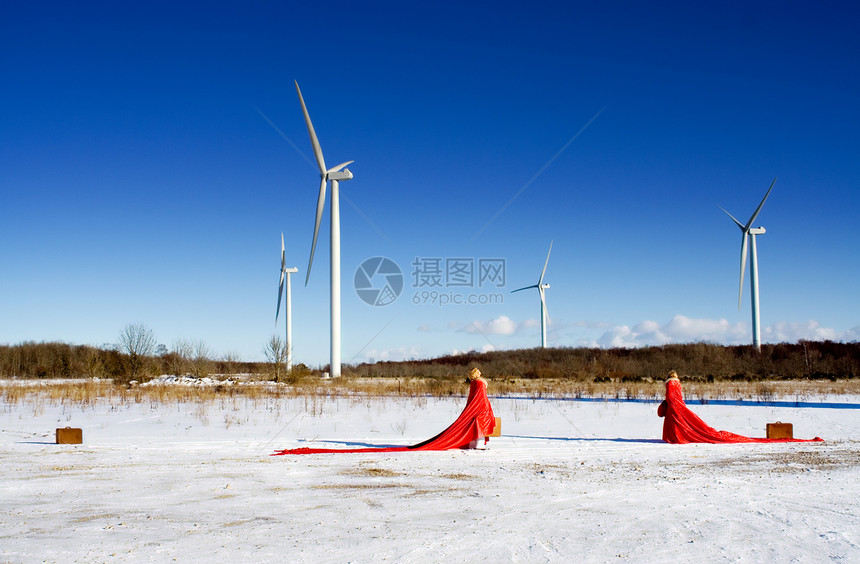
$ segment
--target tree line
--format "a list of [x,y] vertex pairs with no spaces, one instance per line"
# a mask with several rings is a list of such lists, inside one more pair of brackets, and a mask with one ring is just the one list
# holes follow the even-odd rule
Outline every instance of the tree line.
[[58,342],[26,342],[15,345],[0,345],[0,378],[110,378],[122,383],[135,379],[144,381],[160,374],[171,374],[203,377],[215,374],[224,375],[265,372],[265,367],[260,367],[262,363],[244,362],[227,357],[217,358],[192,353],[188,355],[188,350],[167,350],[160,355],[129,354],[111,346],[96,347],[85,345],[74,345]]
[[[587,382],[628,382],[662,380],[669,370],[675,369],[687,379],[702,381],[742,380],[747,381],[801,379],[851,379],[860,376],[860,343],[841,343],[830,341],[800,341],[796,343],[763,345],[760,353],[750,346],[725,346],[703,343],[669,345],[629,349],[567,348],[527,349],[479,353],[473,352],[424,360],[388,361],[343,366],[344,377],[453,379],[463,377],[472,366],[477,366],[491,378],[557,379]],[[111,378],[118,382],[143,381],[160,374],[187,375],[198,377],[216,375],[254,374],[281,381],[326,371],[326,367],[313,371],[298,363],[289,376],[284,372],[284,346],[274,337],[264,350],[269,362],[245,362],[230,354],[217,358],[202,341],[176,341],[171,346],[157,345],[153,335],[145,326],[132,324],[123,329],[117,344],[98,347],[51,342],[45,343],[26,342],[14,345],[0,345],[0,378]]]
[[601,349],[597,348],[540,348],[451,355],[428,360],[367,363],[348,368],[344,373],[351,376],[384,377],[458,378],[464,376],[472,366],[477,366],[491,378],[560,379],[587,382],[626,382],[662,380],[670,370],[676,370],[687,379],[698,381],[740,380],[744,381],[806,379],[851,379],[860,376],[860,342],[842,343],[830,341],[800,341],[794,344],[784,343],[761,346],[761,352],[750,346],[725,346],[705,343],[677,344],[650,347]]
[[136,379],[144,381],[158,374],[188,375],[202,377],[217,374],[229,375],[241,373],[255,373],[259,371],[258,363],[241,362],[234,354],[216,358],[203,341],[176,340],[169,348],[163,344],[156,344],[154,333],[143,324],[128,324],[119,334],[117,343],[97,347],[86,345],[74,345],[58,342],[26,342],[14,345],[0,345],[0,377],[45,378],[110,378],[119,382],[127,382]]

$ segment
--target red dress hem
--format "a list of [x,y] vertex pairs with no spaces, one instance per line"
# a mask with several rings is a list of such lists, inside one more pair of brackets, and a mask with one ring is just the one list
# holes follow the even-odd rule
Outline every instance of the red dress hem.
[[383,453],[417,451],[438,451],[465,448],[471,443],[489,436],[495,428],[495,417],[487,395],[487,385],[485,381],[476,379],[471,382],[469,394],[465,408],[458,418],[446,429],[437,435],[425,441],[410,446],[396,447],[376,447],[353,449],[336,449],[305,447],[277,451],[271,455],[307,454],[360,453]]
[[666,383],[666,400],[659,405],[657,412],[659,417],[664,417],[662,440],[671,444],[704,443],[768,443],[791,442],[815,442],[824,441],[819,436],[812,439],[774,439],[749,437],[725,431],[713,429],[687,407],[684,401],[680,381],[670,378]]

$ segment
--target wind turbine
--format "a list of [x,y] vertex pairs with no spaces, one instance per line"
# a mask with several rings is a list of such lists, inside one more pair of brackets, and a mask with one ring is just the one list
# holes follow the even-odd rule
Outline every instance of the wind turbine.
[[290,274],[298,271],[296,267],[287,268],[285,260],[285,250],[283,232],[281,235],[281,265],[277,307],[275,321],[276,326],[280,311],[281,299],[284,294],[284,283],[286,279],[286,295],[285,309],[286,339],[285,343],[286,351],[286,371],[289,373],[292,367],[292,341],[291,337],[292,333],[291,320],[291,283]]
[[747,258],[747,250],[749,241],[751,266],[750,271],[752,323],[753,345],[757,350],[761,351],[758,272],[756,242],[756,235],[763,235],[767,231],[762,227],[751,228],[752,224],[758,216],[776,181],[776,177],[761,202],[745,225],[741,223],[725,209],[721,208],[734,222],[742,230],[742,238],[740,264],[740,281],[738,306],[740,311],[745,270]]
[[323,154],[297,81],[294,81],[303,112],[315,156],[320,172],[321,180],[317,205],[313,239],[305,285],[307,285],[311,271],[325,200],[325,195],[327,182],[331,181],[330,255],[330,276],[331,296],[330,300],[331,320],[330,365],[331,377],[335,378],[341,376],[341,346],[340,247],[339,190],[339,182],[350,180],[354,177],[346,166],[354,161],[347,161],[330,169],[326,168]]
[[528,286],[514,290],[511,293],[533,288],[537,288],[539,292],[541,307],[541,347],[545,349],[547,345],[546,334],[546,328],[548,316],[545,301],[545,290],[550,288],[550,284],[544,284],[543,280],[551,251],[552,245],[552,240],[551,242],[545,263],[537,284]]

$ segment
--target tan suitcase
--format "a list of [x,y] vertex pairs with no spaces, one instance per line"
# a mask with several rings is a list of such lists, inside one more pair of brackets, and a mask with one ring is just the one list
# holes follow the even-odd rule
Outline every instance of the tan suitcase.
[[82,444],[82,428],[73,428],[67,427],[65,428],[56,428],[56,444]]
[[497,437],[501,436],[501,418],[497,417],[495,417],[495,426],[493,432],[489,435],[487,436],[492,437]]
[[793,438],[793,425],[790,423],[775,422],[777,423],[768,423],[766,427],[767,439],[778,439]]

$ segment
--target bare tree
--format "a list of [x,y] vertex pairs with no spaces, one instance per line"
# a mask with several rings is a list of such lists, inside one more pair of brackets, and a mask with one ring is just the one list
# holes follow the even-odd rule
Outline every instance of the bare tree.
[[190,343],[182,339],[177,339],[172,344],[169,352],[163,357],[165,364],[165,368],[168,373],[175,376],[181,376],[189,372],[189,368],[192,351],[192,347]]
[[192,365],[193,369],[193,375],[197,378],[208,377],[211,366],[211,359],[212,355],[209,349],[203,340],[196,340],[193,345]]
[[240,361],[240,357],[237,352],[229,351],[222,356],[221,366],[222,365],[221,371],[226,375],[230,376],[234,375],[237,371],[237,367]]
[[100,378],[104,376],[105,370],[104,361],[102,357],[103,352],[94,347],[86,347],[84,350],[84,363],[87,376],[94,378]]
[[119,343],[120,350],[128,355],[128,364],[130,375],[134,377],[138,376],[148,361],[148,357],[152,356],[155,349],[156,340],[152,331],[143,323],[127,324],[120,334],[119,339]]
[[265,355],[270,364],[270,368],[275,380],[280,382],[281,375],[285,368],[285,364],[287,356],[287,348],[285,343],[278,335],[273,335],[267,343],[264,349]]

